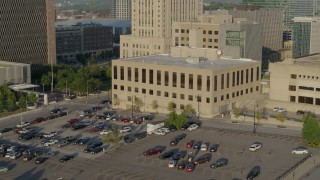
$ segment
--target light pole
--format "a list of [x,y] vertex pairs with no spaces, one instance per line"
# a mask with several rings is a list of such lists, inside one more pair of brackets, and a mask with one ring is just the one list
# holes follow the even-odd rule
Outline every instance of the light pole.
[[256,115],[255,108],[257,107],[258,109],[258,104],[255,104],[254,107],[254,118],[253,129],[253,133],[256,133],[256,122],[255,124]]
[[145,105],[146,107],[145,101],[146,95],[144,95],[144,113],[145,111]]
[[131,97],[132,105],[132,116],[130,117],[133,117],[133,96],[134,98],[133,94]]
[[196,97],[198,105],[198,119],[200,119],[200,111],[199,106],[201,99],[200,95],[196,95],[195,97]]

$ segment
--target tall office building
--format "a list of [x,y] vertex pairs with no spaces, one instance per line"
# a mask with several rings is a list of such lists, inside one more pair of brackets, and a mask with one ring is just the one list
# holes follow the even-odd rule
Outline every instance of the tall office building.
[[284,24],[287,26],[291,27],[293,22],[292,19],[295,17],[311,17],[315,16],[320,15],[320,0],[243,0],[244,5],[245,4],[251,4],[256,5],[262,8],[273,9],[283,9],[284,11]]
[[131,4],[132,0],[112,0],[112,6],[111,17],[117,19],[131,19]]
[[120,58],[124,58],[148,55],[155,54],[170,53],[172,33],[171,29],[173,21],[187,22],[191,22],[197,20],[200,14],[202,14],[203,8],[203,0],[132,0],[132,35],[127,35],[121,36],[120,43],[121,47],[120,52]]
[[46,64],[51,63],[55,64],[56,60],[55,33],[55,15],[54,0],[0,0],[0,60],[14,62],[38,64]]
[[320,53],[320,18],[302,17],[296,17],[292,20],[294,21],[293,26],[293,41],[292,56],[293,58],[297,58],[311,54]]

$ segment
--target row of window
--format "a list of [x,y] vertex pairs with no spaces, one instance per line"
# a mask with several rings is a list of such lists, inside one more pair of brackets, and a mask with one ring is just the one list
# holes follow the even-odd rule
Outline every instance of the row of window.
[[[207,92],[211,91],[211,87],[213,84],[213,90],[216,91],[219,89],[223,90],[224,89],[241,85],[260,80],[260,72],[259,67],[256,67],[255,78],[254,77],[254,68],[246,69],[218,75],[214,75],[213,77],[209,76],[190,74],[173,72],[157,70],[147,69],[143,69],[128,67],[120,66],[120,75],[119,79],[122,80],[138,82],[151,84],[155,84],[160,85],[169,86],[176,87],[193,89],[202,90],[202,88],[205,88]],[[113,79],[118,79],[118,67],[113,65]],[[125,79],[125,69],[127,73],[127,77]],[[148,82],[146,81],[148,76]],[[138,77],[141,76],[141,79]],[[180,78],[180,80],[177,79]]]
[[[315,91],[320,91],[320,88],[309,87],[305,86],[298,86],[299,89],[302,90],[314,91],[317,90]],[[289,85],[289,91],[296,91],[296,86],[292,85]]]
[[294,102],[294,104],[297,100],[298,103],[309,104],[314,105],[312,104],[319,105],[320,105],[320,98],[316,98],[304,96],[290,96],[290,102]]
[[[207,32],[207,30],[203,30],[203,34],[209,34],[210,35],[214,34],[215,35],[219,35],[219,32],[217,31],[208,30]],[[189,29],[185,29],[187,30],[183,29],[178,30],[180,29],[175,29],[175,33],[189,33]]]
[[296,78],[303,79],[317,79],[318,81],[319,77],[317,76],[303,75],[301,75],[291,74],[291,79],[298,79]]
[[[162,92],[158,90],[156,91],[152,89],[146,90],[148,89],[142,88],[141,87],[141,92],[142,94],[151,95],[161,96],[169,98],[177,99],[178,98],[182,100],[188,99],[186,100],[192,101],[196,100],[198,102],[202,102],[202,100],[201,96],[197,96],[181,94],[180,95],[178,93]],[[213,102],[215,103],[219,101],[229,100],[231,97],[233,98],[244,95],[244,93],[246,94],[253,93],[254,91],[252,87],[249,89],[248,87],[247,89],[234,92],[230,93],[232,94],[221,95],[220,98],[216,97],[215,96]],[[133,88],[130,86],[127,87],[127,90],[125,90],[125,86],[122,85],[121,84],[119,88],[118,85],[114,84],[113,87],[114,90],[118,90],[132,92],[133,90]],[[139,89],[138,87],[134,87],[134,90],[135,93],[139,93]],[[205,100],[206,103],[210,103],[210,98],[206,96]],[[256,91],[259,91],[259,86],[256,86]],[[131,101],[131,99],[129,100],[128,98],[128,101]],[[127,96],[130,97],[132,96]]]

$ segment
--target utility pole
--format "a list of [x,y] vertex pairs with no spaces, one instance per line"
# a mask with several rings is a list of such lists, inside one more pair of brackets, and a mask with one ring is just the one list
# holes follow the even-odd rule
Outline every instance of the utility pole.
[[201,99],[200,95],[196,95],[196,97],[198,105],[198,119],[200,119],[200,111],[199,107]]
[[134,98],[133,100],[133,95],[131,96],[132,106],[132,116],[130,117],[133,117],[133,102]]
[[51,77],[52,75],[51,80],[51,95],[53,91],[53,67],[52,58],[50,58],[51,62]]
[[255,121],[256,117],[256,112],[255,111],[256,105],[258,108],[258,105],[256,104],[254,104],[254,116],[253,129],[253,133],[256,133],[256,125]]

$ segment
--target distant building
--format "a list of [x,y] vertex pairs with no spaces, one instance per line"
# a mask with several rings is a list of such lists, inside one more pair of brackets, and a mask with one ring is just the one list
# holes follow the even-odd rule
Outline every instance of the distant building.
[[278,106],[284,107],[290,111],[295,111],[299,110],[310,111],[319,114],[320,112],[320,70],[320,54],[312,55],[295,59],[288,59],[282,62],[276,63],[270,63],[269,67],[270,77],[270,88],[269,99],[266,105],[270,108]]
[[56,31],[57,56],[58,62],[71,62],[76,60],[78,54],[83,54],[81,55],[87,54],[94,58],[98,58],[112,51],[113,47],[113,36],[112,27],[104,26],[97,24],[78,24],[74,26],[57,26]]
[[294,21],[293,26],[293,39],[292,58],[296,58],[316,53],[320,53],[320,18],[302,17],[296,17],[292,20]]
[[[221,113],[224,113],[234,108],[239,107],[244,100],[254,95],[260,94],[260,62],[248,59],[234,59],[221,57],[217,56],[217,49],[202,48],[198,49],[188,49],[193,57],[184,56],[180,51],[175,51],[171,55],[155,55],[116,60],[112,61],[113,74],[112,77],[112,92],[113,102],[118,102],[116,107],[124,109],[132,109],[136,99],[140,99],[142,103],[139,111],[152,112],[168,113],[168,103],[171,102],[175,103],[175,108],[177,112],[181,111],[189,104],[194,108],[197,114],[201,117],[207,117],[211,118]],[[199,51],[206,51],[206,57],[196,57]],[[155,101],[160,106],[156,109],[152,108]],[[203,56],[204,52],[199,53]]]
[[120,19],[126,19],[131,20],[131,4],[132,0],[112,0],[111,18]]
[[31,71],[30,64],[26,64],[10,62],[6,61],[0,61],[0,84],[4,83],[13,84],[19,84],[26,83],[30,84],[31,82]]
[[262,61],[262,29],[261,25],[251,21],[241,18],[234,18],[226,11],[225,13],[210,15],[202,15],[199,17],[199,21],[189,22],[173,22],[172,29],[172,46],[178,46],[194,48],[210,48],[217,49],[221,50],[224,56],[229,56],[235,58],[248,58]]
[[140,56],[156,54],[169,53],[170,51],[172,39],[172,22],[176,21],[185,22],[191,22],[197,20],[199,16],[203,11],[203,0],[172,0],[168,1],[162,0],[132,0],[132,35],[127,35],[121,36],[120,45],[120,57],[123,58],[135,57]]
[[55,9],[53,0],[16,0],[4,1],[2,0],[0,4],[0,60],[5,61],[35,64],[41,64],[56,63],[55,31],[54,27],[55,19]]

